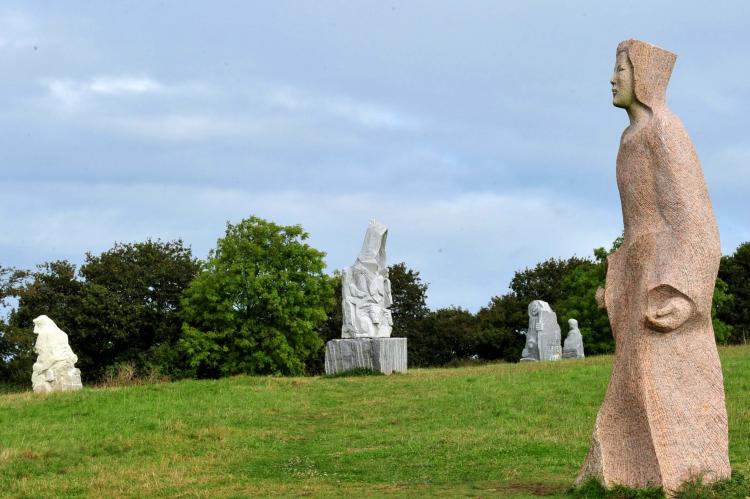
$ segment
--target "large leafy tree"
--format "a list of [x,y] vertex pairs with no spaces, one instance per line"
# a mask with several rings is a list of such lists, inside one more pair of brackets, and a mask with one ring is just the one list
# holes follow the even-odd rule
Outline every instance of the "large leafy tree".
[[182,300],[184,323],[181,343],[198,377],[213,377],[243,373],[252,374],[302,374],[309,359],[318,355],[323,343],[316,329],[325,319],[333,297],[332,281],[324,272],[324,254],[305,243],[309,235],[299,226],[282,226],[252,216],[235,225],[227,224],[226,233],[209,256],[204,269],[186,291]]
[[166,242],[150,241],[128,244],[119,244],[98,256],[89,254],[79,273],[71,262],[59,261],[41,264],[35,272],[26,273],[23,282],[16,282],[11,293],[19,302],[9,316],[8,333],[13,337],[16,348],[12,364],[27,376],[33,359],[33,319],[43,314],[53,319],[59,327],[68,333],[70,343],[79,359],[78,365],[86,382],[100,379],[109,366],[126,362],[140,369],[155,368],[170,375],[182,375],[182,370],[176,344],[181,332],[181,320],[178,315],[179,297],[200,266],[181,241]]
[[88,306],[107,304],[116,308],[118,317],[127,317],[127,323],[122,325],[128,335],[115,345],[117,361],[128,361],[142,367],[154,367],[166,374],[182,376],[183,360],[176,346],[181,334],[180,299],[184,291],[200,270],[200,264],[181,240],[167,242],[149,240],[130,244],[119,244],[97,256],[88,253],[80,272],[87,285]]

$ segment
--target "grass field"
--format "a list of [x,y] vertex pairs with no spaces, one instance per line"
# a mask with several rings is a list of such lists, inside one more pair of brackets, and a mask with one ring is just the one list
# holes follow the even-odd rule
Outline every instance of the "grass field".
[[[578,361],[537,364],[499,364],[451,369],[419,369],[405,375],[326,378],[237,377],[214,381],[192,381],[121,388],[85,389],[81,392],[36,396],[30,393],[0,395],[0,494],[30,497],[55,496],[133,497],[154,496],[215,497],[268,496],[425,496],[510,497],[563,496],[570,486],[587,451],[595,416],[606,389],[612,357],[604,356]],[[721,348],[730,421],[731,460],[735,469],[750,477],[750,347]]]

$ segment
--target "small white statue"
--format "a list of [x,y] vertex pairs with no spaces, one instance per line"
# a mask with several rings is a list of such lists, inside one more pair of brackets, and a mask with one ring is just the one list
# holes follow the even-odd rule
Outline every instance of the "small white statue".
[[342,299],[343,315],[342,338],[389,338],[392,330],[392,316],[389,308],[392,304],[391,288],[386,261],[385,246],[388,228],[374,220],[370,220],[362,249],[354,265],[345,269],[342,276]]
[[581,359],[585,358],[582,336],[578,326],[578,321],[575,319],[569,319],[568,323],[569,325],[569,331],[564,342],[563,349],[563,358],[572,358]]
[[33,366],[33,373],[31,378],[33,391],[37,393],[47,393],[55,391],[66,391],[82,389],[80,370],[74,367],[78,359],[68,344],[68,337],[47,315],[42,315],[34,319],[34,334],[38,335],[34,348],[39,357]]

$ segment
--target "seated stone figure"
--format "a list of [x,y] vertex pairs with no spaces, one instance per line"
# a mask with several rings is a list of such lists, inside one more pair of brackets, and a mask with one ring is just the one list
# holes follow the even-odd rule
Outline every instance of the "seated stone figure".
[[575,319],[569,319],[568,323],[569,325],[569,331],[564,342],[562,354],[563,358],[568,358],[581,359],[585,357],[581,332],[578,327],[578,321]]
[[391,288],[386,261],[385,245],[388,231],[386,226],[372,219],[369,224],[361,251],[354,265],[345,269],[342,276],[342,299],[343,315],[342,338],[390,338],[393,323],[390,308],[392,304]]
[[68,344],[68,336],[45,314],[34,319],[34,333],[38,335],[35,345],[35,352],[39,355],[33,366],[32,383],[33,391],[37,393],[47,393],[55,391],[62,391],[77,390],[82,388],[80,370],[74,367],[78,359]]

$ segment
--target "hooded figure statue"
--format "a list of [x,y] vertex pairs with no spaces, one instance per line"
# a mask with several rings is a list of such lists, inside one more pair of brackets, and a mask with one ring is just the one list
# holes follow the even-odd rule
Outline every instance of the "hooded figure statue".
[[343,313],[342,338],[361,338],[390,337],[392,328],[392,317],[389,308],[392,304],[391,286],[388,277],[385,248],[388,228],[374,220],[370,220],[361,251],[353,266],[345,269],[342,276],[342,301]]
[[609,386],[595,423],[591,448],[580,472],[578,482],[594,476],[606,485],[621,484],[631,487],[660,486],[670,495],[684,482],[700,475],[706,483],[730,477],[728,432],[722,373],[711,321],[712,296],[721,256],[718,231],[698,157],[682,122],[666,107],[665,94],[676,55],[639,40],[627,40],[618,45],[615,71],[612,78],[613,104],[626,110],[632,123],[623,133],[617,158],[617,184],[620,192],[624,225],[624,243],[607,261],[606,289],[597,292],[597,302],[607,310],[616,345],[615,359]]
[[582,359],[585,358],[582,336],[576,319],[568,319],[569,331],[563,344],[563,349],[562,358]]
[[78,359],[68,344],[68,337],[47,315],[42,315],[34,319],[34,332],[37,336],[34,349],[38,356],[33,366],[32,381],[33,392],[46,393],[56,391],[76,390],[82,388],[80,370],[74,367]]

